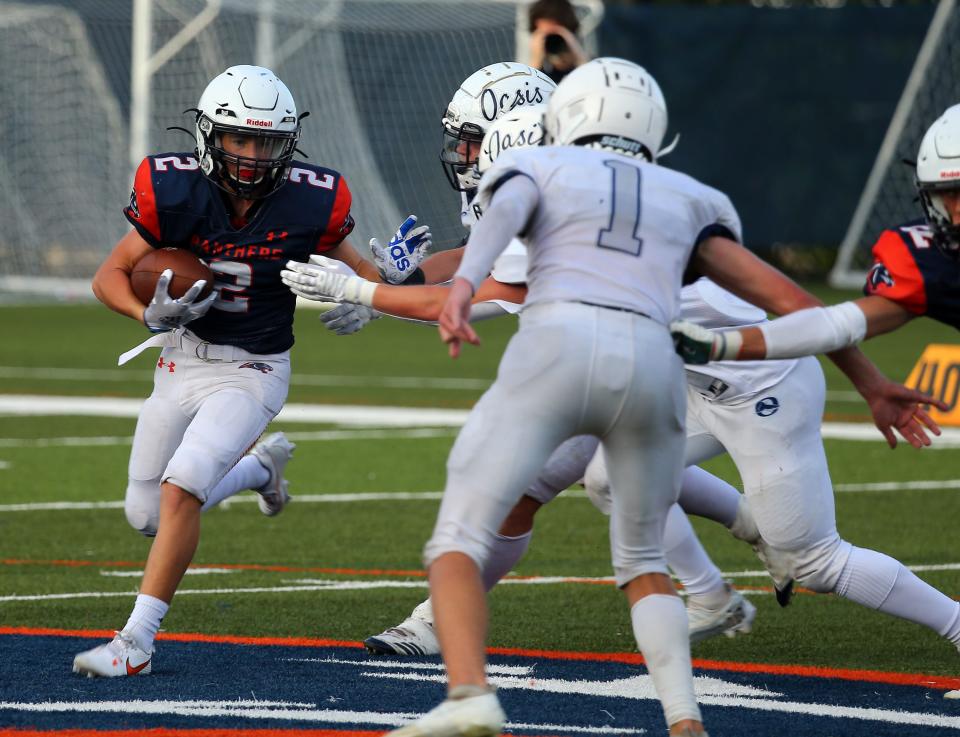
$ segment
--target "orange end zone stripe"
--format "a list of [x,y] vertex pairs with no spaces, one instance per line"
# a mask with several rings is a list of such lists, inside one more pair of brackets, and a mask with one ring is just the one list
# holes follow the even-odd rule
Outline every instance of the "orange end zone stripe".
[[[859,669],[847,669],[818,666],[790,665],[694,659],[693,666],[698,669],[748,673],[809,677],[914,686],[946,690],[960,689],[960,678],[925,674],[902,673]],[[362,648],[363,644],[358,642],[316,638],[238,636],[192,633],[160,633],[157,639],[166,641],[219,643],[261,646],[329,647]],[[610,662],[637,665],[645,663],[640,653],[609,653],[502,648],[488,648],[489,654],[560,660]],[[0,635],[41,636],[61,636],[90,638],[113,637],[114,630],[70,630],[62,629],[0,626]]]

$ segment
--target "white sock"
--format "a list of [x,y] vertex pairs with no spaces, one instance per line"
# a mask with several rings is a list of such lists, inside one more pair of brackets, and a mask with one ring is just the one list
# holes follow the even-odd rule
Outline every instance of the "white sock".
[[131,637],[139,648],[149,653],[152,649],[153,643],[163,618],[169,609],[169,604],[149,595],[139,594],[136,599],[134,608],[127,622],[122,631]]
[[723,602],[727,597],[721,573],[702,547],[686,515],[675,503],[669,510],[664,529],[663,548],[667,564],[683,585],[685,592],[690,596],[698,596],[715,594],[722,595],[719,600]]
[[956,645],[960,645],[960,604],[925,582],[893,558],[872,550],[853,547],[839,579],[836,592],[840,596],[885,613],[927,626]]
[[680,495],[678,501],[685,512],[716,521],[729,528],[734,523],[741,497],[740,492],[725,481],[695,466],[690,466],[685,469],[682,478]]
[[482,580],[486,591],[490,590],[506,575],[510,572],[518,561],[523,557],[529,546],[532,535],[532,530],[524,534],[516,537],[510,537],[498,534],[495,537],[495,544],[481,572]]
[[663,594],[651,594],[637,601],[631,609],[631,617],[635,638],[644,658],[663,708],[668,726],[684,719],[702,721],[694,692],[690,653],[687,614],[680,597]]
[[269,472],[254,455],[245,455],[221,480],[209,493],[206,501],[202,506],[201,511],[205,512],[219,503],[243,490],[260,488],[269,481]]

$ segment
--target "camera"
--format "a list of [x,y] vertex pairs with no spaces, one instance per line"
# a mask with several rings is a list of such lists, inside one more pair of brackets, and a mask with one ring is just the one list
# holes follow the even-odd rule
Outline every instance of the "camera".
[[558,55],[566,52],[570,49],[563,37],[557,34],[548,34],[544,40],[544,49],[546,54],[551,55]]

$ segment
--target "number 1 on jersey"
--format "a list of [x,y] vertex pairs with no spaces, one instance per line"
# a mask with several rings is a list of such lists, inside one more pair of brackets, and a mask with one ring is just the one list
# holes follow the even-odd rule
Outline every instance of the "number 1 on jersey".
[[610,221],[608,227],[600,230],[598,234],[598,246],[621,251],[639,257],[642,247],[642,239],[638,236],[641,214],[641,172],[639,168],[623,161],[615,160],[606,160],[603,164],[611,169]]

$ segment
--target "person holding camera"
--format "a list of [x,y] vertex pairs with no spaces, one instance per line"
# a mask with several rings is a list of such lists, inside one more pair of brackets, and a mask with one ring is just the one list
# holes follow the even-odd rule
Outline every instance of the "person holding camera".
[[529,7],[530,55],[529,65],[544,72],[556,83],[577,67],[587,62],[589,58],[576,35],[579,29],[579,21],[570,0],[538,0]]

